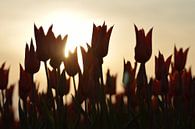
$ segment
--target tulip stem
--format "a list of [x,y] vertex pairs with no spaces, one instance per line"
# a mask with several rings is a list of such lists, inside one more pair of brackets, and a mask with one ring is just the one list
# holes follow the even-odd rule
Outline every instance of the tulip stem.
[[47,93],[49,98],[48,102],[49,101],[50,106],[48,107],[51,107],[51,110],[54,106],[53,97],[50,83],[49,82],[49,76],[48,72],[47,63],[48,62],[44,61],[45,71],[46,72],[47,84],[48,88],[47,86]]
[[75,96],[77,97],[76,85],[75,80],[75,76],[72,77],[73,79],[74,88],[75,92]]

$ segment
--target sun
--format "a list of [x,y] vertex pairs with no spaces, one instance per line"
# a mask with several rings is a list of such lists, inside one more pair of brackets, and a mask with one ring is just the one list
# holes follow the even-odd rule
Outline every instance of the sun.
[[81,14],[78,13],[78,12],[63,10],[56,10],[56,11],[49,13],[45,18],[45,23],[48,27],[49,26],[52,24],[53,24],[53,31],[55,35],[56,36],[60,34],[62,35],[62,37],[68,34],[68,37],[64,53],[67,58],[69,51],[72,51],[72,53],[77,46],[78,50],[78,61],[81,68],[82,70],[82,58],[81,53],[79,47],[82,46],[86,48],[86,43],[90,43],[92,31],[92,25],[93,25],[86,17]]

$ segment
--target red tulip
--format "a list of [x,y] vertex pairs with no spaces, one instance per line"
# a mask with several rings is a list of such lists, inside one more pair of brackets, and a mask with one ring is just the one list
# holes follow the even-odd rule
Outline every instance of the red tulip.
[[175,46],[174,48],[174,66],[176,70],[181,71],[185,68],[186,60],[187,60],[187,56],[189,48],[187,48],[183,53],[183,49],[181,48],[180,47],[179,52]]
[[70,77],[68,80],[66,77],[65,71],[64,69],[61,75],[60,74],[59,87],[59,95],[62,96],[67,95],[69,93],[70,89]]
[[33,42],[31,38],[30,49],[29,51],[29,47],[27,43],[26,45],[25,54],[25,62],[24,60],[25,64],[25,70],[31,74],[33,74],[39,71],[40,67],[40,61],[38,59],[36,52],[35,53]]
[[75,76],[79,71],[80,73],[80,68],[78,63],[77,52],[77,48],[76,48],[73,53],[69,52],[69,56],[67,58],[66,57],[64,61],[65,69],[69,76]]
[[56,42],[52,43],[51,47],[52,45],[51,52],[51,57],[50,64],[53,68],[57,68],[61,66],[60,65],[64,58],[64,52],[67,39],[68,35],[64,36],[63,40],[60,34],[56,39],[55,37],[55,41]]
[[110,94],[111,95],[116,94],[116,81],[117,75],[113,76],[110,75],[110,71],[108,68],[107,73],[107,75],[105,87],[105,92],[106,94]]
[[52,43],[54,43],[55,39],[54,33],[52,31],[52,26],[53,28],[52,24],[48,30],[47,34],[45,35],[42,27],[38,28],[37,29],[36,25],[34,25],[34,30],[36,43],[37,49],[36,51],[39,59],[41,61],[47,61],[51,56],[51,50],[50,50],[52,47]]
[[22,100],[26,100],[26,99],[29,95],[32,88],[32,79],[29,73],[24,70],[20,64],[20,72],[19,87],[19,95]]
[[124,58],[124,65],[123,78],[123,82],[125,89],[125,94],[128,95],[128,94],[135,95],[135,87],[136,89],[135,80],[135,76],[137,65],[137,64],[136,62],[133,69],[130,62],[131,61],[127,61],[127,63]]
[[106,56],[108,52],[109,42],[111,34],[113,27],[113,26],[108,29],[108,32],[107,29],[107,25],[105,25],[105,21],[102,26],[97,26],[97,28],[95,24],[93,24],[93,25],[92,41],[91,42],[92,46],[92,50],[95,56],[101,59],[102,58]]
[[12,104],[12,99],[13,95],[14,85],[12,85],[7,89],[6,90],[6,102],[10,104],[11,106]]
[[167,76],[169,71],[169,67],[171,62],[171,57],[173,56],[169,56],[166,60],[165,62],[164,57],[159,51],[159,55],[157,58],[155,55],[155,73],[156,79],[161,80],[162,78],[162,76]]
[[136,34],[136,39],[135,54],[135,60],[140,63],[144,63],[148,61],[150,59],[152,52],[152,32],[153,28],[151,28],[149,32],[148,32],[146,36],[145,33],[143,29],[139,30],[138,29],[136,26],[137,25],[134,25]]
[[55,89],[56,89],[57,85],[57,81],[58,77],[57,79],[57,73],[55,69],[52,70],[48,69],[49,77],[50,86]]
[[7,88],[8,83],[9,69],[8,67],[8,69],[4,69],[5,65],[5,62],[4,62],[1,67],[0,70],[0,90],[3,90]]

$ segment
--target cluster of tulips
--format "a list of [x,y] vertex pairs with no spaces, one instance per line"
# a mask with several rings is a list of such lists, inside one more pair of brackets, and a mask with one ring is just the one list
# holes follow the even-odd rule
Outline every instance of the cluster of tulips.
[[[69,52],[69,57],[64,57],[64,50],[68,36],[60,36],[55,37],[51,25],[45,35],[43,28],[34,25],[34,29],[36,49],[31,38],[30,45],[26,44],[24,68],[20,64],[20,77],[18,85],[19,89],[18,96],[19,94],[18,108],[19,120],[15,120],[12,101],[13,95],[14,85],[8,86],[8,82],[9,68],[5,69],[5,63],[3,63],[0,69],[0,128],[3,129],[195,129],[195,79],[191,73],[191,69],[186,69],[185,67],[188,51],[188,47],[186,50],[174,48],[173,63],[171,54],[166,60],[163,55],[159,52],[159,56],[155,56],[155,78],[149,78],[146,72],[145,65],[151,57],[152,53],[152,28],[146,35],[143,29],[139,29],[135,26],[136,39],[134,68],[131,64],[131,62],[124,59],[123,84],[124,92],[120,93],[116,93],[116,85],[117,75],[111,75],[108,68],[105,82],[102,71],[103,59],[108,53],[109,42],[113,27],[108,28],[103,22],[103,25],[97,26],[94,23],[92,36],[91,45],[87,45],[87,50],[80,46],[83,62],[83,71],[80,69],[77,57],[77,47],[73,52]],[[41,61],[43,62],[47,79],[47,92],[38,92],[39,86],[35,83],[34,76],[39,70]],[[73,81],[74,93],[70,95],[70,81]],[[67,97],[68,93],[71,97],[71,102],[67,104]],[[75,80],[76,75],[78,75],[78,84]],[[63,64],[65,68],[59,67]],[[139,69],[136,68],[139,64]]]

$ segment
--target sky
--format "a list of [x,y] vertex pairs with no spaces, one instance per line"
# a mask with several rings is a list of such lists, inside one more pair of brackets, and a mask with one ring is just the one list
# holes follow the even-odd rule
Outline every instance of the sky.
[[[106,71],[109,67],[112,75],[117,73],[118,77],[117,84],[122,86],[123,59],[130,60],[133,65],[134,61],[134,56],[135,38],[134,23],[139,28],[143,28],[147,32],[153,27],[152,43],[153,49],[152,57],[146,65],[147,69],[147,73],[150,77],[154,76],[154,58],[158,53],[159,49],[163,53],[166,58],[173,53],[175,44],[178,48],[182,47],[185,49],[190,47],[187,62],[187,67],[192,66],[192,73],[195,73],[195,62],[193,58],[195,54],[195,44],[194,46],[195,38],[195,0],[190,0],[186,1],[182,0],[137,0],[83,0],[58,0],[54,1],[42,0],[19,0],[15,1],[8,0],[4,1],[1,1],[0,8],[0,65],[6,60],[6,66],[10,68],[10,76],[9,84],[17,84],[19,77],[19,63],[24,64],[25,44],[30,42],[31,37],[34,42],[34,23],[38,26],[43,26],[46,33],[50,25],[53,24],[53,30],[56,36],[60,34],[63,36],[67,34],[69,35],[68,40],[68,45],[72,48],[78,45],[84,45],[91,42],[91,39],[93,23],[100,26],[105,21],[108,27],[114,26],[110,40],[108,56],[104,57],[104,71]],[[46,84],[45,74],[42,66],[40,72],[36,76],[36,80],[42,85]]]

